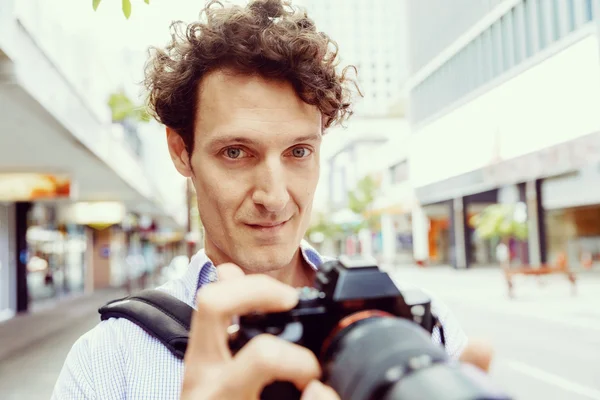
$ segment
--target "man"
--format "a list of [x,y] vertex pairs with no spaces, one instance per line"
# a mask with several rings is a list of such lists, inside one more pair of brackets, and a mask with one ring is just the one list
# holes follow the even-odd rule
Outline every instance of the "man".
[[[55,400],[80,399],[256,399],[264,386],[275,380],[292,381],[303,393],[303,398],[337,399],[335,392],[318,381],[321,372],[315,356],[304,348],[265,334],[251,341],[233,358],[228,348],[226,329],[234,316],[254,311],[279,311],[291,309],[299,300],[295,288],[310,284],[323,258],[302,240],[308,226],[319,173],[319,150],[325,129],[351,115],[349,79],[338,71],[330,39],[318,31],[307,16],[281,4],[280,0],[257,0],[244,7],[223,7],[210,3],[204,11],[206,22],[193,23],[175,35],[166,50],[157,50],[148,64],[146,82],[150,93],[149,102],[159,121],[166,125],[168,148],[177,171],[191,179],[197,192],[199,213],[205,229],[205,249],[194,256],[184,277],[159,288],[198,309],[193,317],[188,350],[183,362],[175,358],[160,342],[126,319],[105,320],[77,341],[68,356],[52,396]],[[465,353],[466,337],[446,310],[438,304],[436,310],[446,327],[449,354],[456,357]]]

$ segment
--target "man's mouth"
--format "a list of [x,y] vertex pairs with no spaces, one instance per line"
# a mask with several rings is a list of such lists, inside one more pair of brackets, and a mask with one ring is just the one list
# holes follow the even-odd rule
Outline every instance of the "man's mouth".
[[289,220],[288,218],[288,220],[278,221],[270,221],[260,222],[249,224],[245,224],[249,227],[256,230],[267,232],[273,232],[278,230],[282,228]]

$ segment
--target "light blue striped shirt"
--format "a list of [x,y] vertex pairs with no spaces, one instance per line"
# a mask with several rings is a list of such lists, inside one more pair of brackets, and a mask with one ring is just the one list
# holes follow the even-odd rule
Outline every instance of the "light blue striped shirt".
[[[128,320],[113,318],[102,322],[77,340],[68,354],[54,389],[52,400],[68,400],[179,399],[184,370],[183,362],[170,353],[159,341]],[[192,259],[189,267],[183,276],[158,288],[194,307],[195,303],[195,295],[198,288],[217,279],[216,269],[202,249]],[[447,308],[435,300],[431,307],[444,325],[448,353],[455,358],[462,352],[467,340],[464,333]],[[324,260],[313,248],[303,241],[301,247],[303,257],[311,267],[317,269]],[[439,343],[439,332],[434,331],[433,340]]]

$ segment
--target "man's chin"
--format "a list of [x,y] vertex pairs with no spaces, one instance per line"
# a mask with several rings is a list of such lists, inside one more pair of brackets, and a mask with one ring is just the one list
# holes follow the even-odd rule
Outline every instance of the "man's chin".
[[240,256],[240,262],[239,266],[244,269],[247,273],[266,273],[280,270],[290,265],[293,260],[296,253],[288,243],[287,245],[283,245],[263,246],[255,248],[251,248],[244,251]]

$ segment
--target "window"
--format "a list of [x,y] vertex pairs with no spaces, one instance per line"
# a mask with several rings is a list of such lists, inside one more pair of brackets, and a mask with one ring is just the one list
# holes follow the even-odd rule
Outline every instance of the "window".
[[593,18],[593,1],[595,0],[585,0],[584,3],[584,22],[588,22],[592,20]]
[[525,41],[525,57],[528,58],[532,56],[537,50],[538,33],[537,28],[537,14],[535,4],[535,0],[526,0],[524,3],[524,19]]
[[526,34],[524,15],[524,4],[520,3],[512,9],[512,29],[514,49],[514,64],[517,65],[521,63],[526,56],[526,52],[525,47],[527,41]]
[[504,72],[510,69],[514,64],[514,58],[513,60],[514,53],[513,49],[514,45],[513,35],[512,20],[512,14],[509,13],[503,16],[500,21],[502,34],[502,40],[501,44],[503,59],[502,68],[501,72]]
[[483,54],[481,67],[483,75],[483,82],[486,82],[492,79],[493,75],[492,71],[493,55],[493,45],[490,28],[483,32],[482,39],[482,50]]
[[522,0],[503,16],[425,79],[412,93],[411,104],[411,117],[418,122],[434,114],[539,52],[587,22],[594,20],[595,0]]
[[565,1],[563,0],[553,0],[547,3],[548,8],[549,8],[548,12],[550,13],[551,17],[552,28],[551,37],[553,41],[557,41],[561,35],[561,26],[560,6],[559,2]]
[[500,21],[498,21],[493,24],[491,28],[492,42],[492,79],[499,75],[502,71],[502,40],[500,26]]
[[567,33],[571,32],[574,30],[576,25],[575,8],[574,0],[565,0],[566,2],[566,13],[567,15],[565,16],[567,20]]
[[547,21],[545,17],[545,0],[536,0],[537,2],[536,6],[537,10],[537,23],[539,43],[539,49],[542,50],[546,47],[548,43],[547,32]]

